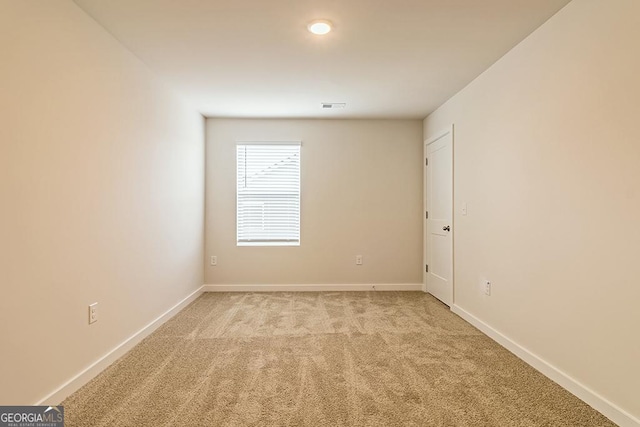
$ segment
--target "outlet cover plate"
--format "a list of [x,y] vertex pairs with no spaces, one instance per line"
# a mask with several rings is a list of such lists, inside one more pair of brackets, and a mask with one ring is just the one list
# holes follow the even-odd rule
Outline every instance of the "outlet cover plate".
[[97,313],[98,306],[98,302],[89,305],[89,313],[88,311],[89,317],[89,324],[95,323],[98,319],[98,311]]

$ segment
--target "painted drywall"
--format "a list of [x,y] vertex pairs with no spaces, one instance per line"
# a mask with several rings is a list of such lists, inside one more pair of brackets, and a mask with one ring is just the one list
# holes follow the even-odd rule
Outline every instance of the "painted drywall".
[[[205,283],[210,284],[308,284],[421,283],[422,241],[422,125],[420,120],[271,120],[207,119],[206,236]],[[301,140],[301,243],[299,247],[237,247],[236,242],[236,141],[275,141]],[[209,266],[208,256],[217,255],[218,266]],[[355,255],[363,255],[363,266],[355,266]]]
[[[633,416],[640,419],[640,342],[639,327],[640,230],[638,219],[640,208],[640,78],[640,3],[636,0],[575,0],[464,89],[424,120],[426,138],[455,123],[454,162],[455,304],[480,319]],[[492,280],[491,296],[484,295],[479,282],[484,278]],[[468,204],[468,216],[462,216],[463,202]]]
[[[4,1],[0,3],[1,52],[0,79],[0,273],[0,404],[34,404],[201,286],[203,279],[204,153],[204,118],[153,77],[150,70],[69,0],[42,0],[38,1]],[[88,303],[99,302],[99,321],[88,326]]]

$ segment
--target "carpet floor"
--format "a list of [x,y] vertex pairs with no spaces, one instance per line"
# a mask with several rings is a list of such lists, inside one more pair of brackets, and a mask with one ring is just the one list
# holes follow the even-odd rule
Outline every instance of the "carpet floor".
[[286,292],[278,293],[205,293],[110,367],[63,402],[67,427],[84,426],[388,426],[572,426],[615,426],[611,421],[542,375],[450,311],[431,296],[418,292]]

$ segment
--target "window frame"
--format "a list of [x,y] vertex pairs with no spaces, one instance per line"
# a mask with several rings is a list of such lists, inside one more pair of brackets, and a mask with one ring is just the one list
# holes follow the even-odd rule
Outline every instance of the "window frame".
[[[236,205],[236,247],[299,247],[301,244],[301,210],[302,188],[302,178],[301,174],[302,164],[302,140],[292,140],[288,141],[282,140],[274,141],[260,140],[254,141],[240,140],[235,142],[235,168],[236,178],[235,183]],[[298,156],[298,210],[297,214],[298,222],[298,240],[246,240],[240,241],[239,216],[239,198],[240,194],[238,190],[238,177],[239,173],[238,168],[238,146],[256,146],[258,145],[277,146],[287,145],[299,147]]]

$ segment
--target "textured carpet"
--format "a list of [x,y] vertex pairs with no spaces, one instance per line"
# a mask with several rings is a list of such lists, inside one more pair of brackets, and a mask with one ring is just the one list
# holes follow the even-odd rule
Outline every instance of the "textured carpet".
[[609,420],[533,369],[454,314],[434,298],[419,292],[297,292],[279,293],[206,293],[64,402],[67,426],[473,426],[614,426]]

